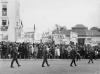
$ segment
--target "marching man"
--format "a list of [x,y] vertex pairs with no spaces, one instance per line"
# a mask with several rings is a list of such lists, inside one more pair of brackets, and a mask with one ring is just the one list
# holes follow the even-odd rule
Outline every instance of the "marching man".
[[11,68],[14,68],[13,64],[15,60],[19,68],[21,65],[19,63],[17,58],[19,53],[18,52],[18,47],[15,45],[12,46],[12,52],[11,50],[12,55]]

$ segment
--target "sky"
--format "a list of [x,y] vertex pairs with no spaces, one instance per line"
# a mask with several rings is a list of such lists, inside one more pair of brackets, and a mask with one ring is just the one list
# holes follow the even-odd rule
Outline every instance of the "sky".
[[32,31],[34,29],[34,25],[35,23],[36,30],[35,37],[36,39],[40,39],[42,33],[46,31],[53,31],[51,30],[55,29],[55,24],[57,24],[61,26],[66,26],[67,29],[69,29],[77,24],[81,24],[85,25],[85,26],[90,28],[94,26],[99,27],[100,27],[100,0],[20,0],[20,15],[23,22],[24,27],[24,31]]

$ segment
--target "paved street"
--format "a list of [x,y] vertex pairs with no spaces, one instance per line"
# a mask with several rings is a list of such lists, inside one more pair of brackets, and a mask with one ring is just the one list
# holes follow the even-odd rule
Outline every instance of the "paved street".
[[15,62],[14,65],[15,68],[10,68],[10,64],[11,60],[0,60],[0,74],[100,74],[100,60],[95,60],[94,64],[87,64],[88,60],[82,60],[77,62],[78,66],[76,67],[71,67],[69,66],[70,62],[70,60],[64,60],[60,59],[62,60],[57,59],[59,60],[53,59],[55,60],[49,60],[50,66],[51,67],[41,67],[42,60],[19,60],[19,61],[21,65],[22,66],[18,68]]

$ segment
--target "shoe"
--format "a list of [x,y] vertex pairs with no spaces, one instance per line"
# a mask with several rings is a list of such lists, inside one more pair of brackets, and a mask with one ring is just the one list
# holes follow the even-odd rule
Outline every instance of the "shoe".
[[46,65],[49,67],[51,65]]
[[18,65],[19,68],[21,65]]
[[12,65],[11,68],[14,68]]
[[76,64],[75,66],[77,66]]
[[41,66],[44,67],[46,66]]
[[73,67],[71,64],[70,67]]

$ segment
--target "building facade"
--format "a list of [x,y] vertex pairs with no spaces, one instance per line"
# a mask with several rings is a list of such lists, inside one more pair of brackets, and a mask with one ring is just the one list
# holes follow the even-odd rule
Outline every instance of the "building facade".
[[20,13],[20,4],[18,0],[0,0],[0,40],[3,41],[8,41],[15,42],[19,37],[20,32],[21,34],[22,25],[21,27]]
[[96,45],[96,44],[100,43],[100,32],[96,30],[91,30],[87,28],[89,27],[85,27],[85,26],[81,24],[78,24],[74,27],[72,27],[72,31],[76,32],[77,34],[78,32],[78,43],[83,45],[86,44]]
[[[77,39],[76,37],[77,42],[76,40],[77,43],[82,45],[87,44],[96,45],[100,43],[100,32],[96,30],[89,30],[87,26],[86,28],[85,26],[81,24],[78,24],[75,26],[71,28],[73,29],[69,30],[68,30],[64,28],[60,29],[60,33],[57,29],[52,32],[54,36],[56,34],[61,34],[66,36],[66,41],[68,42],[67,45],[71,40],[71,33],[74,32],[77,34]],[[75,40],[74,39],[74,41],[75,41]]]

